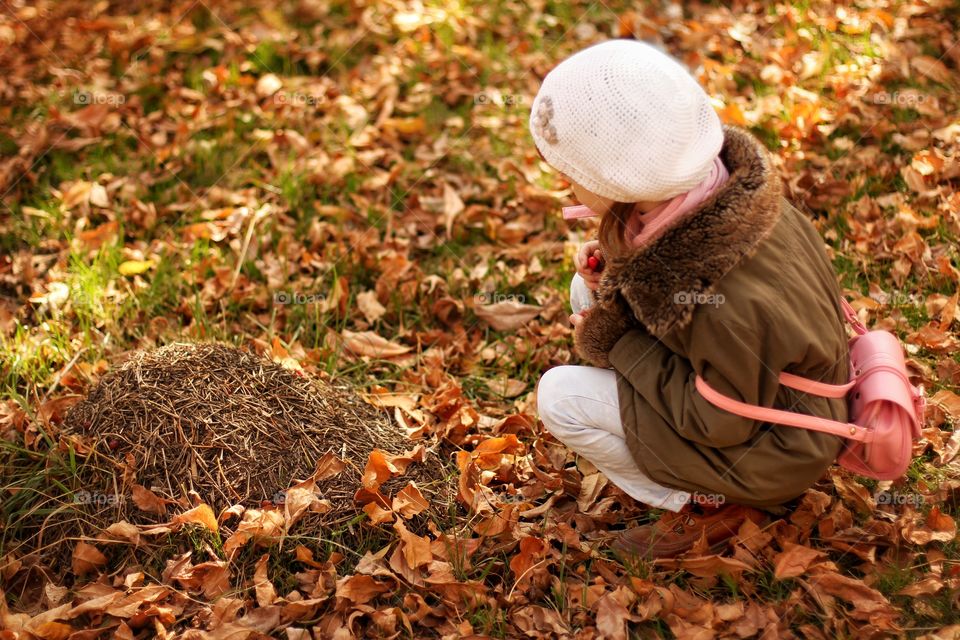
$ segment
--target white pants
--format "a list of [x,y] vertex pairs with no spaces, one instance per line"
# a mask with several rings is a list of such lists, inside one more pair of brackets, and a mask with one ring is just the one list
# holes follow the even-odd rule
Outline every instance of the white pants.
[[[691,500],[688,492],[671,489],[655,483],[640,470],[627,446],[620,416],[616,374],[614,370],[583,366],[558,366],[547,371],[540,379],[537,390],[538,413],[549,432],[568,447],[591,462],[612,482],[633,498],[655,507],[678,511]],[[579,275],[575,275],[571,285],[571,306],[574,313],[578,313],[589,307],[593,302],[592,293]]]

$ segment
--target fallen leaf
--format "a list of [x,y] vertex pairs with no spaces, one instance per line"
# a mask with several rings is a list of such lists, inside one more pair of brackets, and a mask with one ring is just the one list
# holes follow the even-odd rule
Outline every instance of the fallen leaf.
[[410,482],[404,488],[399,491],[393,499],[392,509],[398,513],[403,517],[408,519],[428,509],[430,505],[414,482]]
[[386,308],[378,301],[375,291],[367,290],[356,295],[356,302],[358,307],[367,321],[372,324],[382,317],[386,312]]
[[408,566],[415,569],[419,567],[430,563],[433,558],[430,541],[428,538],[419,536],[409,531],[401,520],[394,522],[394,527],[401,539],[403,554]]
[[798,544],[786,543],[783,551],[775,556],[773,560],[775,578],[780,579],[793,578],[804,574],[809,566],[816,561],[826,558],[826,553]]
[[371,331],[359,332],[354,332],[344,329],[342,333],[344,340],[344,345],[347,350],[356,355],[374,358],[389,358],[409,353],[413,347],[398,344],[388,340]]
[[362,605],[372,600],[381,594],[390,591],[391,587],[374,579],[373,577],[365,575],[352,575],[337,580],[335,593],[336,597],[346,599],[355,605]]
[[167,510],[167,504],[173,504],[172,500],[162,498],[150,490],[140,485],[133,484],[132,489],[132,497],[133,501],[138,508],[146,512],[164,515]]
[[266,607],[272,605],[277,599],[277,594],[273,585],[268,576],[268,565],[271,554],[265,554],[260,557],[255,566],[254,577],[253,579],[257,603],[261,607]]
[[219,529],[216,517],[211,508],[206,503],[201,504],[181,514],[175,515],[170,524],[176,525],[189,524],[198,524],[216,533]]
[[499,331],[514,331],[522,327],[538,316],[542,310],[541,306],[530,305],[513,300],[506,300],[495,304],[478,306],[474,307],[474,312],[476,316],[487,324],[493,329]]
[[81,576],[102,566],[107,562],[107,557],[96,548],[96,547],[85,542],[80,541],[76,545],[72,555],[72,569],[74,574]]

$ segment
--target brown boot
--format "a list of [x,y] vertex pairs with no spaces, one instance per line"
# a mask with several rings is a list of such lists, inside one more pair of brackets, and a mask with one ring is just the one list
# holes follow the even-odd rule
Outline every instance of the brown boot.
[[715,553],[721,551],[737,532],[747,518],[761,526],[769,519],[762,511],[742,505],[729,504],[701,510],[688,506],[679,512],[665,512],[657,522],[625,530],[611,543],[612,549],[620,555],[637,556],[650,559],[675,557],[691,549],[705,531],[706,539],[711,551]]

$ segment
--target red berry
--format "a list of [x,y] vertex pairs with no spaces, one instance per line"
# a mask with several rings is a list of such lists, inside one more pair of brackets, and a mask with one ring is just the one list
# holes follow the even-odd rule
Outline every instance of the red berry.
[[589,256],[587,262],[588,267],[592,270],[596,270],[600,263],[598,258],[595,256]]

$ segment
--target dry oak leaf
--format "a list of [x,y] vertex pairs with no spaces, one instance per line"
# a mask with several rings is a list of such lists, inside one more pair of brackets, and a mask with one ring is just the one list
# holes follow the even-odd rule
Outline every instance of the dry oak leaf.
[[476,316],[487,324],[493,329],[499,331],[513,331],[520,328],[538,316],[542,310],[541,306],[530,305],[513,300],[507,300],[493,304],[474,307],[474,312]]
[[373,331],[355,332],[344,329],[342,333],[345,348],[355,355],[376,358],[389,358],[409,353],[413,347],[398,344],[387,340]]
[[356,605],[364,604],[372,600],[381,594],[393,590],[390,586],[376,580],[370,576],[364,575],[351,575],[336,581],[336,590],[335,595],[339,598],[343,598]]
[[793,578],[802,575],[815,561],[826,558],[826,553],[803,545],[787,542],[783,551],[773,558],[774,568],[774,574],[777,579]]

